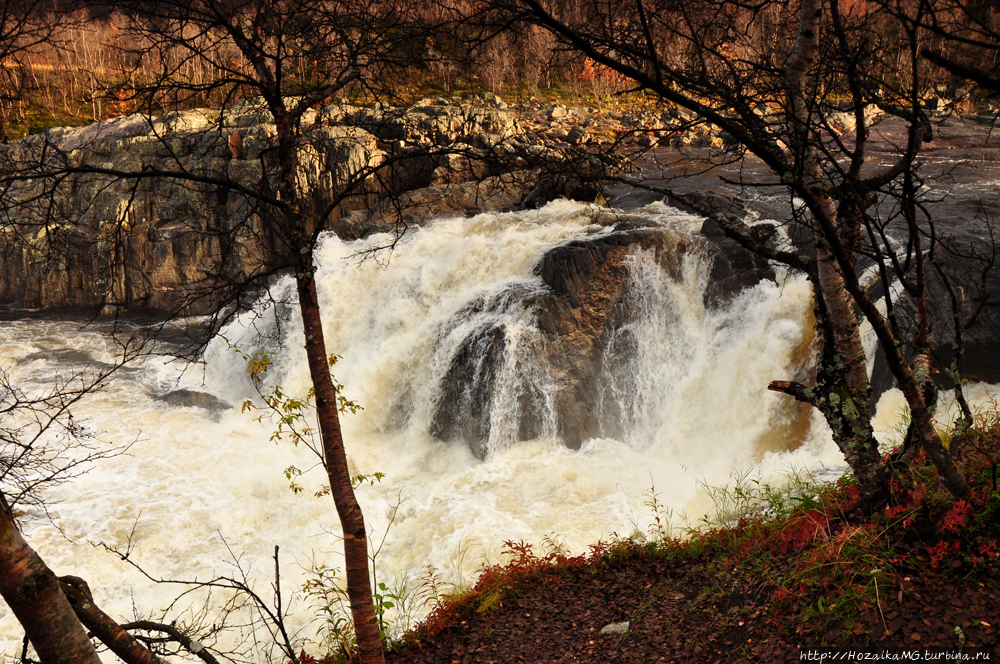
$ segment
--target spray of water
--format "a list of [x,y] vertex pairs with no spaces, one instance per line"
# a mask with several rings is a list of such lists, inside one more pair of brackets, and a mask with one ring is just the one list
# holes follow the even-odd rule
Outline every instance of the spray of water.
[[[358,488],[370,529],[379,540],[392,522],[376,564],[381,579],[416,579],[423,566],[432,565],[453,579],[472,576],[482,561],[496,562],[504,539],[538,542],[551,533],[577,552],[601,537],[647,530],[653,517],[642,505],[652,482],[666,507],[695,519],[707,506],[698,484],[726,485],[730,475],[758,463],[764,479],[797,467],[840,467],[843,461],[816,415],[765,388],[770,380],[798,376],[808,353],[810,288],[800,277],[761,283],[719,310],[704,307],[708,263],[694,250],[668,268],[641,250],[629,256],[628,308],[633,317],[606,339],[599,390],[600,436],[571,451],[556,435],[553,380],[543,359],[545,339],[536,326],[530,295],[546,287],[533,270],[546,249],[575,238],[606,231],[589,206],[562,201],[535,211],[440,220],[404,239],[387,264],[357,258],[369,245],[325,237],[317,253],[320,296],[329,348],[344,358],[334,369],[348,396],[365,410],[343,420],[350,465],[355,473],[386,473],[383,482]],[[330,499],[310,497],[325,478],[306,451],[268,440],[271,430],[241,413],[238,405],[252,393],[244,362],[233,349],[274,353],[268,380],[294,395],[306,395],[308,376],[291,280],[274,283],[263,314],[244,313],[206,350],[205,369],[179,373],[177,364],[153,357],[89,400],[78,415],[109,440],[138,440],[130,454],[101,464],[90,475],[50,495],[57,529],[40,518],[27,521],[31,541],[58,573],[85,577],[108,612],[122,619],[165,606],[174,589],[153,585],[90,542],[133,543],[133,557],[158,576],[188,578],[230,571],[229,548],[266,588],[274,544],[282,545],[285,588],[300,587],[312,562],[338,567],[335,513]],[[111,356],[99,332],[69,322],[21,321],[1,327],[0,361],[24,383],[44,384],[54,373]],[[468,446],[435,434],[434,416],[454,381],[448,376],[457,352],[481,353],[480,373],[463,377],[470,387],[477,380],[494,380],[490,401],[477,405],[486,433],[480,461]],[[668,232],[693,242],[700,221],[657,204],[640,212]],[[227,406],[213,409],[165,402],[163,396],[179,389],[208,393]],[[8,614],[0,619],[0,650],[12,654],[20,642],[16,623]],[[294,496],[280,470],[292,464],[304,469],[305,494]],[[519,426],[525,407],[543,415],[528,441]],[[499,337],[503,347],[495,374],[487,377],[486,352]],[[300,602],[292,620],[297,629],[308,625],[312,611]]]

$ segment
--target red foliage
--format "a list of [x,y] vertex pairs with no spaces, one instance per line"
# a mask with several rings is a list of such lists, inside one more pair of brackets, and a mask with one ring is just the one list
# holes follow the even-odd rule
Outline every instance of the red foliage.
[[927,548],[931,557],[930,562],[930,567],[935,568],[952,559],[958,554],[960,547],[960,542],[957,540],[944,540],[935,545]]
[[290,661],[286,664],[319,664],[319,660],[307,653],[306,653],[304,649],[300,652],[297,662]]
[[911,506],[904,504],[902,504],[885,508],[884,514],[887,519],[892,520],[909,511]]
[[964,500],[959,500],[945,515],[942,524],[942,531],[948,533],[957,533],[960,528],[966,528],[966,522],[965,518],[970,509],[970,505]]
[[801,550],[818,535],[829,529],[829,521],[827,516],[818,510],[812,510],[807,513],[795,516],[790,519],[782,530],[779,546],[783,554]]
[[843,512],[852,512],[857,509],[860,502],[860,491],[856,484],[852,484],[846,487],[845,494],[846,500],[844,501],[843,508]]

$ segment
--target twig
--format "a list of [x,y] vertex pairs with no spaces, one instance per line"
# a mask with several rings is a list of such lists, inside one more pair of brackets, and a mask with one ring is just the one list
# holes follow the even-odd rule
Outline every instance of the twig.
[[879,594],[877,579],[877,577],[873,577],[876,593],[877,604],[886,634],[890,633],[889,632],[882,609]]

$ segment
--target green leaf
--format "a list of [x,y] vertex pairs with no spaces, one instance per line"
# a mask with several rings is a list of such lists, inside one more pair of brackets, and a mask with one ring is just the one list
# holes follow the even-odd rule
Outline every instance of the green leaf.
[[500,605],[500,593],[496,590],[492,590],[485,595],[476,610],[476,613],[484,613],[496,606]]

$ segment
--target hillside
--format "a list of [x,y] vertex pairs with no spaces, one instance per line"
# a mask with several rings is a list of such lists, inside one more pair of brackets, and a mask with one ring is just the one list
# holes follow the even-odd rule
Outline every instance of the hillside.
[[995,658],[1000,646],[996,618],[1000,608],[1000,564],[997,541],[1000,530],[1000,497],[995,484],[995,460],[1000,433],[995,425],[986,433],[975,433],[961,458],[975,485],[973,500],[955,503],[941,490],[927,461],[918,457],[904,475],[913,483],[909,489],[894,481],[891,505],[868,517],[857,510],[857,490],[847,479],[821,488],[816,496],[805,486],[782,498],[772,492],[736,491],[742,517],[733,525],[698,532],[683,540],[642,535],[593,545],[588,556],[569,557],[557,551],[539,556],[523,545],[507,542],[510,563],[485,570],[474,589],[461,596],[441,600],[438,609],[393,649],[386,661],[397,663],[618,662],[798,662],[805,647],[903,649],[930,661],[933,656],[986,653]]

